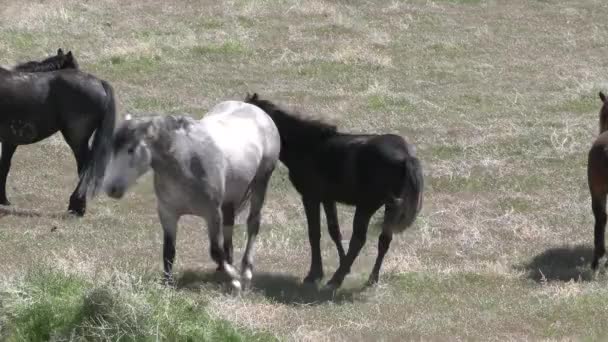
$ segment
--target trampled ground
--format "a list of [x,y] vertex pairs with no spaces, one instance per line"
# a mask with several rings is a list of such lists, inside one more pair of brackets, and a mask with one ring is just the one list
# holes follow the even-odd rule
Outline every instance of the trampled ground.
[[[301,340],[506,339],[599,339],[608,337],[608,282],[604,274],[593,275],[589,268],[593,223],[586,185],[586,153],[597,132],[598,90],[608,91],[608,4],[601,0],[475,1],[298,1],[294,0],[172,1],[79,1],[53,0],[42,2],[4,1],[0,10],[0,65],[49,55],[59,47],[73,51],[83,69],[111,82],[117,90],[120,113],[188,113],[200,118],[214,103],[255,91],[286,106],[339,125],[346,132],[398,132],[415,144],[424,166],[426,185],[424,208],[414,227],[394,239],[377,288],[363,288],[375,256],[378,231],[373,230],[343,289],[332,297],[300,284],[310,261],[303,209],[282,165],[273,176],[257,251],[253,290],[238,299],[224,293],[215,276],[202,219],[183,219],[178,236],[176,270],[180,280],[178,290],[167,290],[157,285],[161,270],[161,234],[149,175],[122,202],[97,197],[84,219],[28,218],[9,216],[0,218],[0,336],[19,341],[30,329],[43,332],[37,338],[78,339],[84,335],[99,339],[217,337]],[[18,148],[9,180],[8,195],[15,206],[61,213],[76,182],[75,162],[59,134],[39,144]],[[336,269],[336,252],[326,232],[322,233],[326,276]],[[353,209],[340,207],[341,226],[346,238],[350,237]],[[237,258],[245,245],[243,226],[235,238]],[[220,335],[199,335],[202,326]]]

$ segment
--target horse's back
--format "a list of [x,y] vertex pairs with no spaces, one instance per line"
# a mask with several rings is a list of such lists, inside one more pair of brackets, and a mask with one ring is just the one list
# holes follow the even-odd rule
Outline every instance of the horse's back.
[[224,101],[213,107],[201,122],[207,129],[210,134],[220,147],[232,150],[244,150],[251,149],[253,145],[262,152],[266,157],[278,156],[280,145],[280,140],[278,131],[272,119],[262,110],[258,107],[241,101]]
[[225,188],[227,200],[240,200],[251,183],[257,175],[272,170],[278,160],[280,147],[280,139],[275,125],[268,115],[258,107],[237,101],[225,101],[215,106],[200,122],[201,133],[208,137],[221,155],[225,168]]

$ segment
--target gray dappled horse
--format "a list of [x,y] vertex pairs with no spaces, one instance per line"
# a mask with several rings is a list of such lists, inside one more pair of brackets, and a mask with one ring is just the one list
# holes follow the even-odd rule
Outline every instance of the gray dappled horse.
[[[6,193],[6,180],[10,169],[12,157],[17,147],[38,142],[60,131],[76,157],[79,179],[78,185],[71,196],[68,211],[80,215],[85,214],[87,193],[95,194],[102,181],[110,150],[110,146],[116,118],[115,103],[113,90],[109,83],[94,76],[77,70],[78,65],[71,52],[64,54],[60,48],[57,54],[40,62],[33,61],[21,64],[10,70],[0,68],[0,141],[2,145],[2,152],[0,162],[0,205],[10,205]],[[92,147],[89,147],[89,139],[95,134]]]
[[129,187],[152,167],[154,174],[154,186],[157,199],[158,213],[164,233],[163,259],[165,281],[172,283],[172,266],[174,261],[177,224],[181,215],[193,215],[203,217],[208,225],[211,257],[218,265],[218,269],[226,272],[229,276],[234,289],[238,290],[242,287],[232,263],[232,233],[235,217],[249,200],[250,212],[247,220],[248,240],[242,262],[241,279],[247,287],[252,276],[253,250],[261,219],[261,212],[269,180],[279,157],[280,149],[280,138],[276,126],[267,114],[258,107],[238,101],[227,101],[216,105],[200,122],[184,116],[152,116],[125,120],[119,127],[114,138],[112,157],[107,169],[104,187],[110,197],[121,198]]

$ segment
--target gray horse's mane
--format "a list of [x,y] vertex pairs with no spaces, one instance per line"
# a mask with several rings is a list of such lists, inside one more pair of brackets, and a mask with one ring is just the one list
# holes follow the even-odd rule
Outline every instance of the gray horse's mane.
[[166,135],[176,130],[181,129],[188,130],[194,121],[193,119],[185,115],[171,115],[149,114],[130,119],[128,115],[116,132],[114,137],[113,148],[116,151],[124,147],[142,139],[150,139],[150,133],[159,136]]

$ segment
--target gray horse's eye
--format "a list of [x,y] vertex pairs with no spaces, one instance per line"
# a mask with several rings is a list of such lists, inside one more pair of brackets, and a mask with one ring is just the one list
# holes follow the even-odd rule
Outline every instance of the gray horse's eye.
[[127,153],[131,155],[132,154],[135,152],[135,148],[133,145],[131,148],[130,146],[127,150]]

